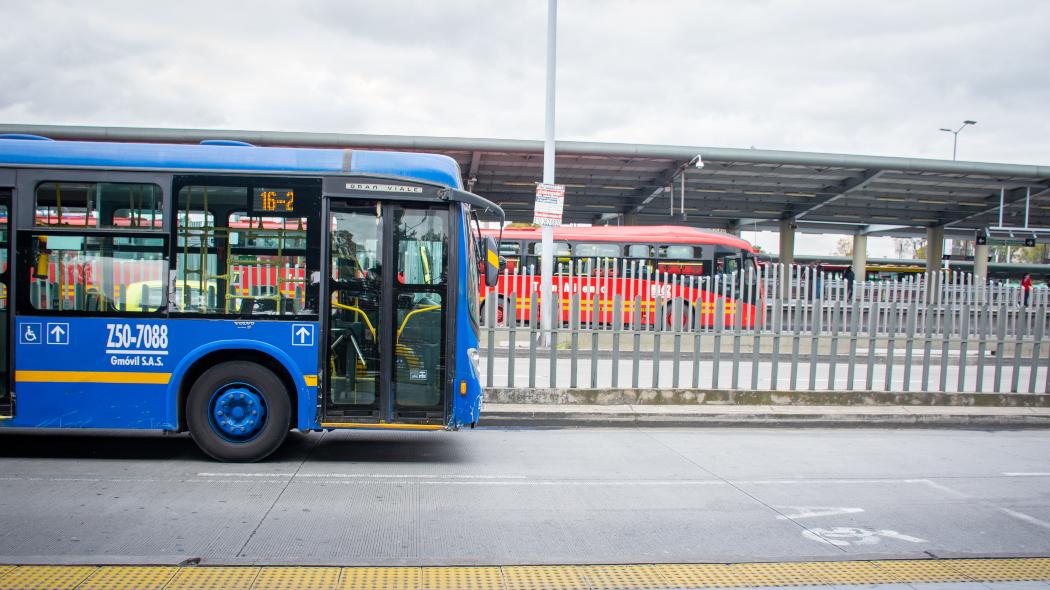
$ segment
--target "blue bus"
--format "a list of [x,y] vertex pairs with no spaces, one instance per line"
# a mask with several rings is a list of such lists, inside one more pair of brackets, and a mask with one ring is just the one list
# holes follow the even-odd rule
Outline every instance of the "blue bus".
[[204,141],[201,145],[74,142],[10,135],[0,137],[0,427],[147,429],[189,433],[205,453],[222,461],[256,461],[279,448],[290,429],[384,428],[422,430],[454,430],[477,423],[483,394],[478,377],[478,282],[498,274],[498,249],[493,240],[479,241],[478,214],[487,211],[503,220],[500,207],[463,189],[458,163],[442,155],[326,149],[263,148],[230,141]]

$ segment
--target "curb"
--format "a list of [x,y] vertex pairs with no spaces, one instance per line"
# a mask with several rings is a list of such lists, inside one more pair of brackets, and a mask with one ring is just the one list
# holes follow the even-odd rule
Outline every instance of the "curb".
[[863,407],[800,406],[784,407],[756,406],[564,406],[486,403],[479,421],[479,426],[573,428],[594,427],[769,427],[856,428],[896,428],[903,427],[926,428],[1050,428],[1050,410],[1039,408],[980,408],[931,406],[923,407],[895,406]]
[[1050,395],[1026,393],[949,393],[922,391],[902,392],[858,390],[854,391],[794,390],[747,390],[674,388],[551,388],[492,387],[484,389],[486,402],[504,405],[602,406],[606,405],[679,407],[724,405],[794,407],[830,406],[871,408],[899,406],[904,407],[1020,408],[1050,408]]

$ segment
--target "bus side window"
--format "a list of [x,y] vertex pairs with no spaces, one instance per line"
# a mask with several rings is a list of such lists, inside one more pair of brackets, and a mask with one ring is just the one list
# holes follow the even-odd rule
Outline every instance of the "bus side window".
[[[163,294],[166,283],[167,263],[164,237],[83,236],[66,234],[59,235],[34,233],[27,238],[28,250],[21,255],[30,282],[29,303],[34,310],[68,311],[148,313],[158,311],[163,305]],[[148,295],[148,300],[142,297],[144,285],[157,285],[157,296]]]
[[506,259],[506,270],[511,273],[514,273],[520,262],[521,250],[521,243],[512,241],[504,240],[499,247],[499,255]]

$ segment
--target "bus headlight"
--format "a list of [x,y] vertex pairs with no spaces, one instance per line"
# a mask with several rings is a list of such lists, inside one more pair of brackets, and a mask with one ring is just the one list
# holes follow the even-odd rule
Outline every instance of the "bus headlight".
[[468,354],[468,357],[471,363],[473,371],[475,378],[479,378],[480,374],[480,356],[478,350],[475,348],[471,348],[467,350]]

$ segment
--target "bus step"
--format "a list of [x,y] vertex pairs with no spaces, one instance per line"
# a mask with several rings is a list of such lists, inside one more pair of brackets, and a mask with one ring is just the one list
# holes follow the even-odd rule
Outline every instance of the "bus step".
[[396,430],[418,430],[425,431],[442,430],[447,429],[443,424],[397,423],[357,422],[331,422],[325,421],[320,424],[322,428],[343,429],[373,429]]

